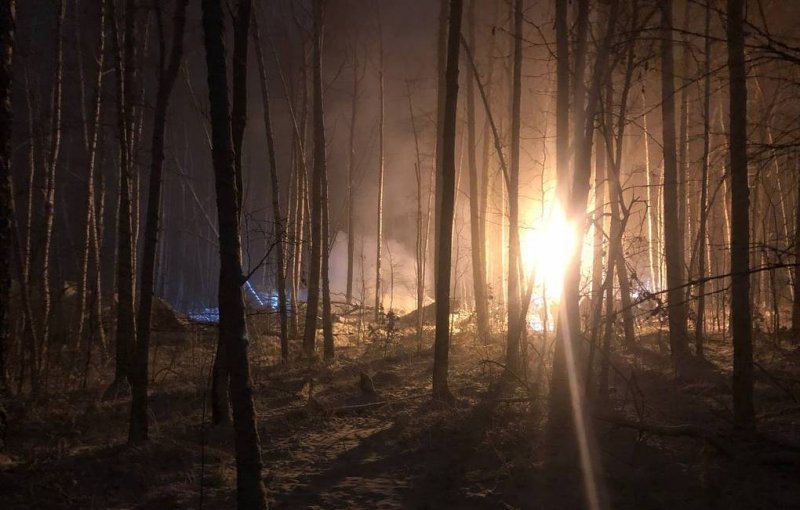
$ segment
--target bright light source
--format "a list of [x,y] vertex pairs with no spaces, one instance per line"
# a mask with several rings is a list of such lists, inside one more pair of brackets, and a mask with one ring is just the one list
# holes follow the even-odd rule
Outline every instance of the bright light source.
[[570,259],[576,247],[576,230],[575,225],[568,221],[562,208],[558,202],[552,202],[549,210],[543,218],[538,218],[531,222],[532,228],[522,229],[520,240],[522,260],[526,273],[535,272],[537,284],[546,286],[548,298],[555,301],[559,299],[562,291],[564,276]]

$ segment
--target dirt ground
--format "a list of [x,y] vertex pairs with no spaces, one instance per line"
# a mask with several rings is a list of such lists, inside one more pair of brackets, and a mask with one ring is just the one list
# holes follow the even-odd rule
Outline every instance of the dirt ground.
[[[489,346],[478,345],[468,330],[457,334],[451,351],[450,386],[457,400],[449,405],[430,400],[431,350],[419,352],[410,331],[400,330],[396,341],[340,346],[335,364],[313,368],[300,364],[286,368],[273,365],[275,339],[254,335],[252,364],[267,487],[272,508],[578,509],[587,507],[572,436],[547,434],[547,370],[540,370],[541,362],[532,352],[529,371],[518,380],[501,379],[502,367],[486,360],[502,360],[502,339]],[[615,353],[609,401],[594,406],[589,418],[595,440],[596,480],[607,509],[800,509],[800,349],[776,346],[766,339],[758,341],[757,396],[760,434],[754,439],[736,443],[730,432],[730,347],[720,339],[709,340],[707,362],[697,362],[688,375],[676,380],[657,334],[646,336],[634,351]],[[111,377],[109,368],[86,389],[55,393],[39,400],[10,400],[5,403],[9,418],[6,452],[0,458],[0,509],[234,508],[235,476],[231,430],[211,426],[206,400],[215,333],[209,326],[191,326],[184,338],[156,338],[151,393],[152,442],[138,448],[125,445],[129,400],[102,401],[101,396]],[[641,432],[613,419],[623,416],[632,421],[666,427],[664,433]],[[692,425],[710,438],[681,435],[674,425]],[[547,437],[562,437],[561,444],[548,443]]]

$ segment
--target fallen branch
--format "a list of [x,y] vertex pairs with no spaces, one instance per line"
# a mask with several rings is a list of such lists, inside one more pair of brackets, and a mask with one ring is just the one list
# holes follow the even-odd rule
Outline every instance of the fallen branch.
[[732,448],[724,441],[720,435],[702,427],[690,424],[676,425],[663,425],[630,419],[624,416],[596,414],[595,418],[618,427],[629,428],[637,430],[640,432],[669,437],[685,437],[705,440],[707,442],[730,459],[736,459],[736,454]]
[[380,407],[400,402],[422,398],[429,396],[428,394],[420,394],[389,400],[383,400],[361,404],[357,404],[349,405],[328,409],[327,412],[332,415],[346,414],[350,412]]

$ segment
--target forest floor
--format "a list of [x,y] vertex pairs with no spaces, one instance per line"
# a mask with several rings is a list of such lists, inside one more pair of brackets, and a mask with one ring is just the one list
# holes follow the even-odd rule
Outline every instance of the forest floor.
[[[581,470],[574,467],[574,444],[548,444],[546,374],[533,359],[526,383],[501,377],[502,367],[488,360],[502,360],[502,342],[479,346],[469,332],[456,333],[451,351],[450,386],[456,401],[444,405],[430,399],[431,351],[418,352],[410,330],[401,330],[397,341],[339,347],[335,363],[314,368],[299,364],[286,367],[271,365],[275,349],[254,335],[252,366],[267,486],[271,508],[459,508],[513,508],[560,509],[585,508]],[[595,439],[596,479],[607,509],[800,509],[800,349],[759,340],[756,357],[758,435],[741,443],[730,434],[730,346],[719,337],[708,340],[706,362],[695,362],[690,374],[675,380],[663,344],[655,334],[641,338],[636,350],[614,354],[609,400],[589,415]],[[7,400],[9,421],[6,450],[0,457],[0,508],[70,509],[133,508],[234,508],[235,474],[231,429],[212,426],[206,399],[214,341],[213,328],[193,325],[186,334],[157,337],[151,391],[151,442],[142,446],[126,446],[129,399],[103,400],[101,394],[110,381],[111,371],[84,389],[53,393],[39,400]]]

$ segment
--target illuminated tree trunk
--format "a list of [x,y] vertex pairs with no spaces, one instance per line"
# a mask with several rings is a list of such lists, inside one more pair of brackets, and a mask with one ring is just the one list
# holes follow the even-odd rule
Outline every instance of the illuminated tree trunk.
[[[484,343],[489,340],[488,302],[486,293],[485,254],[484,220],[482,216],[486,212],[481,210],[481,186],[486,186],[486,181],[479,182],[478,177],[477,148],[474,79],[467,78],[467,121],[468,137],[467,148],[468,156],[470,196],[470,217],[473,285],[475,300],[478,338]],[[470,0],[468,13],[469,33],[469,44],[471,48],[475,48],[475,8],[476,0]]]
[[687,308],[685,303],[683,255],[684,251],[683,225],[679,220],[679,201],[683,199],[678,195],[678,171],[676,158],[677,148],[675,121],[674,77],[672,19],[672,0],[665,0],[661,5],[662,14],[661,19],[662,100],[664,176],[663,197],[664,243],[667,271],[669,334],[673,364],[676,369],[688,353],[687,324]]
[[333,360],[334,356],[334,342],[329,268],[330,250],[330,230],[328,187],[327,168],[323,168],[321,179],[322,212],[321,253],[321,271],[322,305],[323,349],[323,354],[324,360],[329,362]]
[[320,281],[322,250],[322,192],[323,178],[325,171],[325,142],[321,64],[323,19],[322,0],[314,0],[314,33],[312,67],[313,77],[313,118],[314,140],[314,164],[311,191],[311,231],[307,306],[303,344],[306,357],[310,359],[314,356],[316,340],[317,319],[320,295]]
[[354,43],[353,50],[352,101],[350,114],[347,181],[347,224],[348,228],[346,298],[348,304],[352,303],[353,291],[355,238],[355,171],[356,167],[355,150],[355,138],[358,107],[359,86],[360,82],[359,69],[358,51]]
[[657,205],[658,199],[657,187],[658,177],[651,167],[650,158],[650,136],[647,126],[647,119],[648,107],[645,89],[642,85],[642,130],[644,150],[645,173],[648,204],[646,211],[648,238],[648,264],[651,283],[651,291],[661,290],[662,285],[661,270],[661,252],[659,242],[659,214]]
[[[688,255],[685,252],[687,244],[691,247],[692,233],[692,224],[690,216],[689,197],[690,188],[688,181],[689,153],[688,149],[689,141],[689,90],[691,82],[689,75],[689,46],[686,36],[682,33],[679,38],[680,58],[678,73],[680,86],[679,93],[680,108],[678,114],[679,119],[677,159],[678,171],[677,185],[678,191],[678,225],[680,225],[682,238],[682,249],[680,253],[682,268]],[[683,2],[684,7],[682,29],[686,29],[689,25],[690,7],[691,1]],[[690,297],[690,288],[687,287],[684,291],[687,303],[684,307],[688,310],[688,297]],[[689,270],[688,278],[691,278],[691,264]]]
[[[798,192],[796,197],[795,210],[794,252],[794,259],[795,263],[794,274],[794,295],[792,311],[792,324],[793,336],[796,343],[800,338],[800,186],[798,186]],[[800,163],[800,152],[795,155],[794,175],[800,176]],[[800,177],[797,181],[800,182]]]
[[8,390],[7,377],[7,355],[10,337],[10,319],[9,315],[11,278],[10,259],[12,244],[12,222],[14,221],[11,204],[10,144],[12,129],[11,96],[12,74],[12,60],[16,25],[15,20],[15,0],[3,0],[0,4],[0,62],[0,395]]
[[702,163],[700,211],[698,235],[698,277],[699,281],[698,290],[697,315],[695,335],[695,354],[700,358],[704,357],[705,314],[706,310],[705,302],[706,276],[706,243],[708,216],[708,185],[710,138],[710,118],[711,112],[710,108],[711,88],[711,55],[712,47],[710,35],[711,4],[706,6],[705,21],[705,54],[704,71],[705,75],[703,93],[703,150]]
[[289,359],[289,340],[286,289],[285,241],[287,236],[286,227],[282,216],[280,204],[280,193],[274,137],[272,128],[271,109],[268,79],[263,55],[258,24],[254,20],[254,37],[261,87],[268,158],[270,169],[270,181],[272,196],[272,210],[276,242],[275,248],[276,276],[280,330],[281,358],[285,364]]
[[295,215],[292,239],[292,276],[291,329],[293,338],[299,338],[299,294],[301,282],[304,234],[305,216],[304,198],[306,193],[306,176],[305,165],[301,162],[302,154],[299,147],[299,135],[295,135],[292,145],[295,156],[295,190],[294,201]]
[[267,509],[265,489],[261,477],[262,465],[260,443],[256,422],[256,415],[250,378],[247,326],[242,288],[244,281],[242,273],[236,181],[231,134],[231,121],[228,106],[228,91],[223,29],[224,16],[220,0],[202,0],[202,18],[207,69],[212,136],[212,150],[217,204],[220,263],[219,290],[219,333],[224,342],[230,377],[230,392],[233,414],[237,477],[237,506],[241,509]]
[[[566,212],[568,205],[569,191],[572,185],[569,169],[569,102],[570,92],[569,47],[567,17],[568,8],[566,0],[555,0],[556,64],[556,157],[557,197]],[[565,322],[564,313],[568,296],[563,294],[557,319],[556,342],[552,371],[553,376],[550,388],[550,412],[548,429],[552,431],[568,427],[570,423],[568,414],[569,398],[569,387],[566,360],[565,343],[569,341],[569,334],[564,331]],[[566,273],[563,288],[567,288]],[[581,96],[580,101],[581,105],[585,102]]]
[[[379,148],[377,202],[376,252],[376,268],[374,312],[374,318],[377,322],[383,310],[382,283],[381,278],[383,223],[384,162],[384,132],[385,116],[384,93],[384,71],[383,48],[383,37],[380,18],[380,11],[377,12],[379,55],[379,132]],[[380,4],[376,3],[376,8]]]
[[[320,150],[315,155],[315,166],[317,158],[322,157],[320,168],[321,218],[321,261],[322,318],[323,338],[323,356],[325,361],[329,362],[333,360],[335,352],[333,330],[330,279],[330,256],[331,246],[328,185],[327,164],[325,160],[325,143],[324,118],[322,107],[322,92],[323,88],[321,76],[321,47],[323,35],[322,28],[322,16],[320,12],[319,29],[320,51],[319,60],[319,74],[314,77],[320,79],[318,84],[320,91],[320,111],[318,132],[315,136],[315,143],[318,134],[320,140],[321,150],[315,144],[315,150]],[[381,121],[381,177],[383,174],[383,121]],[[382,51],[381,54],[381,89],[383,80],[383,74]],[[382,200],[379,206],[382,212]]]
[[[439,248],[442,208],[442,198],[441,194],[443,185],[442,180],[443,157],[444,147],[442,148],[446,94],[446,64],[448,48],[448,32],[449,0],[439,0],[440,6],[438,22],[437,57],[437,102],[436,109],[437,113],[436,126],[435,159],[434,215],[433,258],[433,271],[435,276],[439,274]],[[438,285],[438,276],[434,280],[434,286]]]
[[[502,232],[502,227],[492,222],[492,229],[487,229],[490,191],[491,187],[491,155],[490,151],[491,141],[490,123],[486,114],[483,126],[482,160],[480,181],[482,185],[480,192],[479,219],[484,267],[484,281],[486,285],[487,315],[487,322],[489,322],[488,313],[488,308],[490,300],[494,299],[502,301],[503,287],[496,282],[502,282],[502,276],[494,274],[494,259],[502,260],[502,250],[498,256],[494,249],[502,249],[502,242],[497,243],[493,246],[489,239],[495,235],[498,231]],[[495,59],[495,37],[491,37],[487,51],[487,66],[486,83],[487,95],[491,96],[491,91],[494,79]],[[493,26],[497,25],[501,4],[495,3],[492,16],[492,22]]]
[[[630,212],[624,205],[624,201],[621,174],[626,122],[628,107],[629,96],[636,64],[635,39],[631,38],[627,45],[626,66],[615,133],[615,147],[614,160],[612,166],[613,177],[612,190],[610,195],[612,220],[617,222],[617,235],[612,235],[612,240],[616,244],[614,262],[616,266],[621,302],[624,332],[624,343],[629,349],[635,345],[635,326],[628,269],[625,262],[625,256],[623,242],[624,233]],[[636,33],[640,28],[638,24],[638,2],[633,2],[630,19],[630,27],[631,33]],[[607,85],[608,93],[606,111],[610,113],[613,107],[613,83],[609,80]],[[613,125],[613,119],[609,117],[607,125],[610,130]]]
[[[89,266],[95,244],[94,238],[96,233],[96,200],[95,196],[97,148],[100,131],[101,110],[102,100],[101,96],[105,66],[105,36],[106,4],[104,0],[101,7],[98,39],[97,72],[95,82],[95,89],[92,103],[91,128],[91,136],[88,132],[89,128],[85,125],[87,150],[89,159],[86,178],[86,198],[87,202],[83,233],[82,249],[79,272],[77,325],[75,339],[76,344],[82,347],[81,351],[86,351],[86,346],[90,344],[85,331],[90,283]],[[99,272],[99,266],[94,269]]]
[[422,163],[417,129],[410,87],[408,81],[406,82],[410,120],[415,144],[415,171],[417,202],[417,227],[415,248],[416,252],[415,262],[416,284],[416,299],[417,311],[416,322],[417,350],[421,352],[424,322],[424,316],[423,309],[424,305],[428,234],[428,229],[430,221],[431,197],[430,189],[427,198],[427,207],[423,208],[423,186]]
[[439,146],[442,150],[441,165],[438,170],[441,175],[441,215],[437,217],[440,236],[438,240],[438,267],[436,271],[436,325],[434,351],[433,380],[433,397],[439,399],[451,399],[447,378],[448,374],[451,266],[451,253],[454,212],[456,165],[455,158],[457,105],[458,101],[458,86],[461,22],[463,5],[462,0],[450,0],[449,10],[450,12],[447,38],[447,52],[445,72],[446,80],[442,133]]
[[731,212],[731,324],[734,350],[733,385],[734,423],[737,428],[746,431],[752,431],[755,427],[753,391],[752,321],[749,298],[750,285],[749,200],[747,138],[747,90],[744,51],[744,0],[727,0],[727,36],[730,91],[729,105],[730,127],[730,172],[732,197]]
[[508,333],[506,355],[506,369],[512,373],[517,373],[520,365],[519,345],[520,292],[519,269],[520,258],[519,243],[519,178],[520,144],[520,118],[522,63],[522,18],[523,0],[515,0],[514,7],[514,41],[511,98],[511,141],[508,191],[509,213],[508,277]]
[[[132,393],[130,423],[128,440],[132,443],[142,442],[148,439],[148,363],[152,309],[155,276],[156,250],[158,241],[163,165],[164,167],[164,137],[170,96],[178,75],[183,49],[183,37],[186,19],[185,13],[188,0],[177,0],[173,17],[173,37],[168,61],[165,60],[166,47],[163,38],[163,26],[159,27],[160,38],[159,42],[160,54],[158,85],[154,115],[151,148],[151,162],[143,253],[141,261],[140,299],[137,320],[137,338],[132,365],[131,389]],[[162,25],[160,6],[155,4],[157,22]]]
[[[606,231],[605,222],[605,175],[606,157],[601,143],[596,145],[595,154],[594,206],[593,223],[593,245],[591,303],[593,309],[602,308],[603,296],[603,266],[604,236]],[[592,323],[592,338],[598,338],[594,330],[596,326]]]
[[[581,144],[576,147],[574,174],[570,180],[565,167],[558,167],[559,191],[570,198],[564,205],[566,219],[576,225],[576,246],[566,265],[559,315],[550,394],[551,413],[550,422],[552,431],[571,425],[571,420],[579,421],[580,415],[571,416],[571,409],[582,409],[582,397],[578,380],[582,333],[579,309],[580,275],[580,266],[582,254],[582,241],[585,234],[585,218],[590,186],[594,128],[602,96],[602,87],[611,73],[613,65],[609,65],[609,57],[619,11],[619,0],[612,0],[604,17],[606,28],[599,46],[593,69],[591,85],[588,91],[584,117],[585,121]],[[566,15],[566,6],[556,5],[558,18]],[[557,80],[557,87],[568,87],[567,77],[563,76],[561,80]],[[560,33],[566,30],[565,19],[556,25]],[[559,103],[557,98],[557,116],[567,115],[568,111],[558,107]],[[556,136],[569,137],[568,132],[563,128]],[[557,58],[568,58],[566,53],[559,53]],[[578,399],[570,406],[572,398]],[[590,500],[597,495],[589,495]]]

